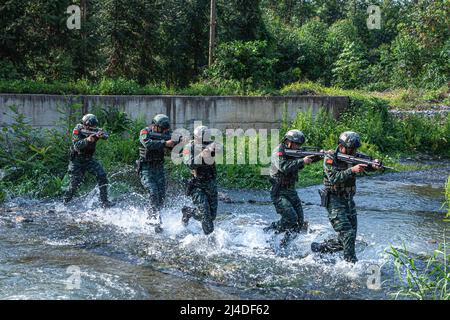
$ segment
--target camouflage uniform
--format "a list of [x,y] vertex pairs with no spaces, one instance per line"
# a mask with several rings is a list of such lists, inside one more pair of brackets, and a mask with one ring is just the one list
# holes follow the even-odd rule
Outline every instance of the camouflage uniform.
[[272,163],[270,171],[270,180],[272,185],[271,192],[271,199],[275,207],[277,213],[281,215],[281,219],[277,222],[273,222],[270,228],[274,228],[277,232],[292,231],[298,231],[303,227],[304,221],[304,217],[301,202],[296,190],[295,185],[298,178],[298,171],[304,168],[304,163],[303,158],[293,158],[289,157],[284,154],[285,147],[284,144],[280,144],[275,152],[272,156]]
[[149,133],[153,132],[151,127],[147,127],[140,131],[140,135],[139,140],[143,147],[141,148],[140,167],[139,174],[141,182],[144,187],[148,192],[150,196],[149,213],[152,217],[159,217],[159,212],[164,202],[166,189],[165,172],[164,166],[165,140],[152,139]]
[[97,160],[93,158],[96,148],[96,142],[90,142],[85,138],[89,137],[81,133],[83,125],[79,124],[73,129],[72,140],[71,157],[68,168],[68,172],[70,177],[70,185],[64,197],[64,202],[67,203],[72,199],[83,179],[86,171],[96,176],[96,177],[100,192],[100,200],[103,204],[107,204],[108,202],[107,188],[108,184],[107,176],[101,165]]
[[[321,251],[330,252],[344,250],[344,260],[352,262],[357,262],[355,251],[355,243],[357,231],[357,213],[355,207],[355,203],[353,199],[356,191],[356,176],[361,175],[352,172],[352,165],[336,159],[334,154],[327,154],[324,159],[324,183],[325,187],[330,193],[328,205],[327,204],[328,217],[334,229],[338,234],[338,238],[327,241],[323,246]],[[358,156],[366,156],[360,152]]]
[[217,214],[218,200],[218,195],[216,179],[216,167],[215,162],[208,165],[200,155],[201,149],[197,150],[198,156],[195,152],[195,144],[193,140],[189,143],[185,145],[183,152],[184,162],[192,172],[193,177],[189,183],[188,191],[187,194],[191,197],[196,208],[183,208],[183,221],[186,226],[190,216],[201,222],[204,233],[207,235],[214,231],[214,226],[213,222],[215,219]]

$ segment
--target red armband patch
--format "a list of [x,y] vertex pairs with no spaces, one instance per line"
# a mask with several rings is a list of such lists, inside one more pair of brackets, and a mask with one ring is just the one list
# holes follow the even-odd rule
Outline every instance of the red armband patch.
[[327,159],[326,162],[326,164],[331,164],[329,165],[333,164],[333,160],[331,159]]
[[141,134],[140,132],[141,135],[146,134],[148,134],[148,131],[146,130],[141,130]]
[[183,149],[183,154],[188,155],[190,154],[190,150],[189,149],[185,149],[184,151]]
[[277,156],[282,156],[285,154],[283,152],[279,151],[278,153],[277,151]]
[[79,134],[79,130],[78,129],[74,129],[73,132],[73,134],[78,135]]

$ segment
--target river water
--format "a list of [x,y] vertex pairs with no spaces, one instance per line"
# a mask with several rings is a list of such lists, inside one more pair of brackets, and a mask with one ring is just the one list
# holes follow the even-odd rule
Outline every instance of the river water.
[[[343,262],[341,253],[323,256],[311,252],[310,243],[331,237],[334,233],[328,221],[325,209],[319,206],[318,186],[299,189],[298,192],[304,204],[305,217],[310,226],[309,231],[292,240],[286,248],[280,248],[279,243],[282,236],[263,232],[263,228],[278,218],[271,204],[268,191],[222,190],[214,233],[208,236],[203,236],[199,222],[192,220],[187,228],[182,227],[180,209],[191,202],[179,192],[172,194],[162,214],[164,233],[158,234],[145,225],[144,200],[137,192],[121,195],[117,207],[105,210],[98,207],[96,189],[66,208],[60,202],[18,198],[10,200],[0,207],[0,299],[391,299],[396,284],[392,260],[384,251],[391,245],[398,248],[405,246],[409,252],[418,255],[429,255],[444,239],[445,223],[442,219],[444,197],[443,185],[450,172],[450,166],[421,172],[393,173],[359,179],[356,201],[358,211],[357,264],[353,265]],[[370,289],[366,284],[374,267],[380,270],[381,290]]]

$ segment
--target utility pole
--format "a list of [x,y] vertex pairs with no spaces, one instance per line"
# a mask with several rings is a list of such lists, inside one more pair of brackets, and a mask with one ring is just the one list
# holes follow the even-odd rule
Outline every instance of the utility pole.
[[208,66],[211,66],[213,63],[213,54],[215,42],[215,35],[216,15],[216,0],[211,0],[210,15],[210,23],[209,44],[209,51],[208,62]]
[[[82,76],[87,79],[87,72],[88,74],[87,68],[85,62],[87,58],[87,40],[86,42],[87,37],[86,33],[87,29],[86,27],[87,15],[87,1],[89,0],[81,0],[81,14],[82,19],[81,28],[82,47],[83,53],[82,62]],[[88,113],[88,105],[87,100],[83,94],[82,99],[82,109],[84,114]]]

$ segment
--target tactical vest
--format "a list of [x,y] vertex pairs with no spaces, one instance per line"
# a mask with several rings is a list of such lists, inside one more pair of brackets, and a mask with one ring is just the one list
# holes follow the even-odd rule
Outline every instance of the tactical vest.
[[[286,174],[282,173],[273,163],[272,166],[272,170],[271,177],[274,183],[279,183],[281,187],[295,187],[295,185],[298,179],[298,170],[294,173],[290,173]],[[283,144],[280,144],[278,148],[278,153],[282,153],[284,154],[285,148]],[[283,157],[289,159],[296,160],[296,158],[288,157],[286,155],[283,155],[279,157]]]
[[[197,168],[193,170],[194,177],[198,179],[205,180],[215,179],[217,174],[216,166],[215,163],[211,164],[206,164],[202,158],[202,164],[196,167]],[[190,150],[191,154],[195,154],[195,146],[193,142],[191,142]],[[213,153],[212,156],[214,156]]]
[[[73,145],[71,146],[70,150],[70,154],[72,159],[76,157],[87,158],[92,158],[96,150],[96,142],[92,143],[89,143],[84,149],[80,150],[76,150]],[[80,138],[83,139],[87,138],[88,136],[81,133],[80,134]],[[82,126],[83,125],[77,125],[75,129],[81,130]]]
[[[326,175],[324,177],[324,186],[329,189],[333,192],[339,194],[347,195],[351,194],[355,194],[356,190],[356,176],[349,177],[346,181],[334,184],[329,181]],[[333,159],[333,165],[334,169],[339,171],[346,170],[352,167],[352,165],[348,163],[342,161],[338,161],[333,155],[329,156],[327,155],[325,159]]]
[[[153,165],[162,165],[164,162],[164,148],[159,150],[150,150],[144,147],[140,147],[139,149],[140,161],[145,162],[147,162]],[[151,128],[147,128],[148,132],[152,132]]]
[[140,161],[147,162],[154,164],[163,164],[164,162],[164,149],[162,150],[150,150],[146,148],[142,147],[139,148]]

